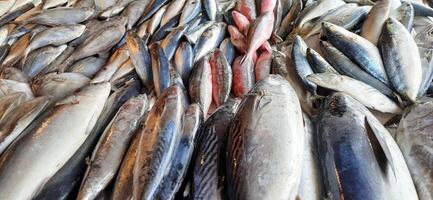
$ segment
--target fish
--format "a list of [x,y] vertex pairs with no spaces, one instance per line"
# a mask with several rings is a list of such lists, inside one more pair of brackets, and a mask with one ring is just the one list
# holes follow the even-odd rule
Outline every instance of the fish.
[[109,81],[118,68],[129,59],[130,56],[128,48],[126,44],[125,46],[116,50],[110,57],[101,70],[98,71],[95,76],[91,81],[91,83],[98,83],[105,82]]
[[141,17],[138,23],[139,24],[140,24],[149,19],[157,12],[161,9],[160,8],[164,6],[168,1],[169,0],[151,0],[147,5],[143,12],[144,15]]
[[303,10],[299,14],[296,21],[294,23],[294,27],[301,27],[311,20],[320,16],[333,9],[341,6],[345,4],[345,2],[341,0],[322,0],[320,1],[316,1],[310,5],[305,4]]
[[129,99],[140,94],[141,86],[139,81],[132,81],[125,84],[123,87],[119,88],[109,96],[107,101],[106,101],[102,112],[97,120],[95,127],[91,131],[85,141],[68,161],[61,169],[57,171],[55,175],[50,179],[47,182],[35,198],[36,199],[68,199],[68,197],[75,196],[74,191],[80,189],[75,186],[78,186],[82,176],[86,169],[86,157],[90,156],[101,134],[122,105]]
[[163,49],[168,60],[171,60],[174,55],[177,48],[185,32],[187,27],[185,26],[179,26],[171,31],[161,42],[160,44]]
[[384,113],[401,114],[402,110],[399,105],[386,96],[376,89],[371,86],[367,84],[347,76],[335,74],[336,73],[321,73],[317,74],[311,74],[306,78],[319,86],[337,91],[346,93],[367,107],[373,109],[380,111]]
[[[62,70],[58,67],[61,67],[61,64],[74,52],[75,48],[71,46],[70,47],[70,42],[69,44],[61,54],[53,61],[39,73],[44,74],[52,72],[57,72]],[[67,68],[66,71],[70,69],[68,68]]]
[[66,73],[59,73],[61,74],[54,73],[50,73],[44,76],[39,78],[32,83],[32,89],[35,95],[40,96],[51,95],[54,99],[59,100],[65,97],[70,95],[74,92],[83,87],[89,84],[90,80],[89,78],[79,73],[68,72]]
[[[85,25],[79,25],[72,25],[58,26],[51,28],[49,28],[36,34],[32,37],[30,42],[25,51],[24,52],[25,56],[24,57],[34,50],[38,49],[45,46],[52,45],[56,46],[60,45],[65,44],[77,38],[82,35],[85,30]],[[25,57],[24,60],[26,59]]]
[[19,38],[15,43],[11,45],[7,55],[4,59],[2,65],[5,66],[12,66],[19,61],[22,57],[24,52],[30,41],[31,35],[32,34],[28,33]]
[[292,47],[291,56],[293,63],[299,77],[303,83],[305,88],[314,95],[316,94],[317,86],[312,82],[307,79],[307,76],[313,74],[314,72],[307,59],[307,45],[300,36],[296,36]]
[[221,50],[217,49],[212,54],[209,60],[209,63],[211,68],[212,76],[211,74],[212,80],[212,98],[214,103],[218,107],[226,102],[230,95],[232,84],[232,80],[233,76],[231,67],[226,58],[224,54]]
[[170,200],[174,199],[176,194],[179,190],[184,179],[187,174],[187,170],[191,164],[190,163],[192,159],[194,151],[197,147],[196,143],[199,132],[203,122],[203,115],[199,104],[193,104],[189,105],[182,117],[182,127],[180,141],[178,146],[176,147],[175,154],[172,161],[172,167],[167,174],[163,179],[159,187],[159,191],[156,196],[156,199],[166,200]]
[[404,97],[413,102],[416,100],[422,81],[422,71],[420,55],[416,44],[413,38],[407,29],[399,22],[392,18],[386,20],[381,37],[379,47],[382,53],[382,57],[385,68],[391,83],[394,88],[398,92]]
[[[301,179],[302,167],[302,160],[304,144],[304,134],[302,114],[301,108],[295,92],[287,81],[278,75],[271,75],[263,80],[259,81],[249,93],[242,101],[231,124],[228,135],[226,167],[228,185],[228,195],[230,199],[294,199]],[[268,144],[266,145],[256,145],[258,144]]]
[[111,5],[102,11],[99,15],[100,18],[106,19],[117,15],[123,11],[128,4],[134,1],[135,0],[120,0],[115,3],[116,4]]
[[41,13],[27,19],[22,22],[24,24],[28,24],[30,23],[46,25],[50,26],[61,25],[71,25],[80,23],[86,20],[92,16],[94,12],[94,9],[85,7],[86,8],[58,8],[50,9],[46,10]]
[[182,10],[183,9],[186,2],[186,0],[178,0],[176,1],[171,1],[168,6],[165,13],[164,14],[161,20],[160,26],[164,26],[166,24],[173,18],[177,16]]
[[205,120],[208,113],[212,100],[213,85],[212,82],[212,70],[211,66],[209,62],[209,57],[204,57],[195,64],[190,74],[188,85],[188,90],[190,97],[192,103],[197,103],[201,106]]
[[267,51],[263,51],[257,59],[256,63],[255,64],[255,80],[258,81],[262,80],[268,76],[271,72],[272,58],[272,53]]
[[139,95],[141,96],[134,97],[125,102],[125,104],[121,106],[119,110],[106,129],[99,140],[97,145],[93,153],[79,192],[77,199],[94,199],[109,183],[114,177],[121,163],[123,157],[127,150],[127,148],[144,115],[147,110],[147,99],[146,95]]
[[202,4],[201,0],[187,0],[180,15],[179,23],[179,27],[180,26],[187,24],[193,20],[194,18],[198,16],[202,9]]
[[235,58],[236,54],[236,50],[234,46],[229,38],[227,38],[223,40],[220,45],[219,48],[224,54],[227,60],[230,65],[232,64]]
[[139,20],[141,16],[141,15],[144,11],[144,10],[150,1],[148,0],[143,1],[141,0],[135,0],[126,6],[121,15],[126,17],[127,19],[127,30],[129,30],[133,28],[134,26]]
[[113,192],[112,197],[113,200],[118,200],[131,199],[132,197],[132,187],[131,187],[133,183],[133,170],[136,158],[136,157],[139,141],[141,137],[141,133],[137,133],[135,134],[134,134],[133,138],[120,167],[114,184],[114,188]]
[[324,72],[338,73],[322,56],[314,50],[310,48],[307,48],[306,53],[306,58],[310,66],[315,73],[326,73]]
[[22,70],[28,77],[32,78],[37,75],[43,70],[52,62],[66,49],[67,45],[62,45],[58,46],[47,46],[36,50],[31,53],[30,54],[26,60],[24,66],[23,64]]
[[274,18],[273,12],[268,11],[270,12],[266,12],[257,18],[251,26],[248,32],[247,39],[247,51],[245,56],[243,59],[243,61],[252,59],[254,52],[264,43],[270,38],[273,30],[273,26]]
[[223,22],[217,22],[207,28],[200,37],[197,41],[193,49],[195,57],[194,58],[194,62],[196,62],[201,59],[217,47],[218,47],[225,37],[227,25]]
[[239,12],[235,11],[232,11],[233,21],[235,22],[236,26],[240,32],[241,32],[246,35],[247,33],[248,35],[248,30],[251,23],[247,17],[243,15]]
[[135,69],[133,64],[130,58],[129,60],[123,63],[117,70],[113,75],[109,81],[113,83],[122,78],[126,76],[135,72]]
[[388,79],[383,64],[380,53],[377,47],[369,41],[364,38],[331,23],[322,22],[323,32],[330,43],[335,47],[342,52],[349,58],[356,63],[366,71],[370,74],[384,83],[388,85]]
[[255,20],[257,16],[256,9],[255,1],[253,0],[241,0],[236,2],[235,10],[241,13],[247,17],[250,21],[254,21]]
[[150,53],[151,57],[151,61],[153,81],[157,97],[158,96],[160,96],[163,92],[165,90],[170,86],[170,67],[169,60],[164,52],[163,48],[157,43],[153,43],[149,48]]
[[387,96],[391,98],[396,98],[393,90],[385,84],[372,76],[366,72],[355,63],[347,57],[341,52],[329,43],[325,41],[320,41],[320,49],[324,56],[329,62],[341,75],[345,75],[353,78],[363,82],[375,88]]
[[135,69],[143,84],[146,88],[150,89],[153,78],[152,71],[151,56],[147,47],[143,40],[134,32],[130,31],[127,36],[127,45],[129,52],[130,57]]
[[7,13],[9,12],[9,11],[14,5],[16,1],[17,0],[2,0],[4,1],[0,1],[0,16],[2,16]]
[[402,2],[400,6],[395,10],[392,10],[391,13],[391,17],[392,17],[397,20],[401,23],[410,31],[412,30],[414,17],[414,9],[412,5],[411,4],[406,2]]
[[200,38],[204,32],[205,31],[211,26],[215,24],[215,22],[213,21],[208,21],[200,24],[196,27],[191,27],[186,31],[185,36],[190,43],[195,44]]
[[67,72],[73,72],[80,73],[88,77],[88,78],[92,78],[104,65],[106,62],[107,58],[104,56],[92,56],[80,60],[71,65]]
[[157,42],[165,38],[170,32],[170,30],[174,28],[178,24],[180,15],[177,16],[173,18],[168,22],[164,25],[158,28],[155,33],[151,36],[150,42],[153,43],[153,42]]
[[119,42],[123,36],[125,32],[125,24],[118,24],[103,29],[99,31],[93,35],[87,38],[84,42],[77,46],[73,54],[62,63],[61,69],[68,67],[71,63],[77,60],[100,53],[106,52]]
[[185,109],[182,103],[185,97],[180,87],[176,85],[173,85],[160,95],[150,111],[145,122],[146,125],[139,130],[142,134],[140,140],[133,172],[133,199],[153,199],[157,193],[158,187],[171,166],[170,160],[173,158],[176,147],[179,142],[181,134],[181,119]]
[[361,36],[370,41],[372,44],[377,45],[382,31],[382,27],[383,27],[385,22],[388,18],[390,16],[392,0],[382,0],[378,2],[373,6],[364,22],[362,27]]
[[188,80],[190,76],[191,71],[193,67],[193,58],[194,56],[192,47],[190,43],[188,42],[181,42],[176,50],[174,57],[174,66],[180,75],[184,83],[188,83]]
[[305,134],[304,141],[305,141],[303,157],[301,180],[298,191],[297,197],[303,199],[308,199],[315,200],[323,199],[322,190],[323,192],[322,176],[316,144],[317,141],[316,136],[315,125],[308,116],[304,112],[303,117]]
[[226,183],[225,172],[225,166],[227,143],[230,125],[231,122],[235,115],[240,103],[240,99],[229,99],[226,103],[221,105],[209,118],[204,124],[198,136],[197,154],[194,160],[192,183],[192,195],[193,199],[224,199],[225,195],[225,187]]
[[303,1],[301,0],[294,0],[294,1],[291,7],[290,6],[290,10],[288,13],[282,20],[278,29],[276,33],[278,36],[283,38],[287,36],[292,30],[294,21],[295,21],[297,16],[299,13],[303,8]]
[[205,12],[209,20],[214,21],[216,20],[217,12],[217,4],[216,0],[204,0],[203,5]]
[[[50,178],[61,168],[80,146],[84,141],[95,124],[98,117],[102,111],[103,106],[109,94],[110,88],[110,83],[101,84],[90,86],[78,93],[63,101],[65,103],[57,105],[47,117],[33,131],[26,135],[5,152],[1,158],[0,173],[0,184],[3,185],[1,195],[3,199],[25,199],[32,198],[45,182]],[[25,185],[25,189],[14,192],[15,187],[10,187],[13,181],[13,186]],[[20,166],[24,166],[30,170],[21,171],[16,170]],[[42,156],[45,154],[51,155],[54,151],[58,156],[54,157],[50,156]],[[67,119],[71,119],[70,116],[76,116],[73,120],[69,120],[67,124],[63,122]],[[71,101],[78,101],[81,103],[71,103]],[[69,131],[58,131],[64,129]],[[82,124],[87,124],[87,126],[82,126]],[[31,170],[32,169],[40,169],[42,170]],[[35,171],[39,172],[34,175]]]
[[8,119],[12,113],[16,112],[16,110],[25,100],[25,94],[23,93],[17,92],[19,93],[14,93],[6,96],[0,100],[0,124],[4,123],[4,122],[8,121]]
[[232,87],[233,93],[236,97],[241,98],[243,98],[250,90],[253,86],[255,82],[254,65],[254,63],[250,62],[246,62],[242,63],[241,60],[242,60],[242,56],[238,56],[234,61],[232,65],[233,80],[232,83],[233,83]]
[[433,196],[432,189],[432,176],[429,172],[430,167],[429,163],[431,162],[432,158],[431,152],[429,150],[432,146],[431,140],[427,139],[431,136],[431,127],[429,122],[432,116],[431,114],[432,108],[432,99],[427,97],[421,99],[419,103],[405,110],[403,116],[398,125],[396,136],[394,137],[405,159],[415,185],[420,200],[431,199]]
[[[370,111],[354,99],[343,93],[335,93],[327,98],[327,99],[316,124],[317,136],[317,147],[321,165],[322,173],[327,181],[324,182],[324,192],[330,198],[339,198],[343,195],[346,198],[400,199],[398,198],[419,199],[416,191],[405,160],[400,150],[395,141],[387,130],[374,116]],[[352,159],[340,159],[348,155]],[[359,193],[359,191],[370,191],[366,193]],[[333,154],[328,153],[333,150]],[[345,166],[345,170],[340,169]],[[383,191],[393,191],[387,193]],[[342,138],[340,134],[345,135]]]
[[7,79],[16,81],[26,83],[28,83],[28,79],[27,75],[26,75],[20,70],[16,68],[12,67],[9,67],[2,69],[0,76],[1,79]]
[[5,122],[1,123],[0,134],[0,154],[2,154],[23,132],[39,115],[51,106],[51,101],[50,97],[46,96],[41,96],[25,102],[23,102]]
[[12,21],[13,20],[17,19],[18,17],[22,16],[27,12],[31,10],[31,9],[35,7],[34,3],[30,2],[25,4],[3,16],[1,16],[0,21],[0,26],[4,25]]
[[413,6],[414,10],[415,17],[416,16],[433,16],[433,9],[427,6],[420,3],[415,2],[411,1],[409,3]]
[[30,100],[34,98],[34,95],[29,84],[27,83],[16,81],[14,80],[0,79],[0,98],[2,98],[9,95],[17,92],[21,92],[25,94],[25,96],[26,100]]
[[165,11],[167,7],[168,6],[164,6],[158,10],[153,16],[153,17],[148,20],[147,23],[147,33],[151,35],[152,35],[160,24],[162,18]]

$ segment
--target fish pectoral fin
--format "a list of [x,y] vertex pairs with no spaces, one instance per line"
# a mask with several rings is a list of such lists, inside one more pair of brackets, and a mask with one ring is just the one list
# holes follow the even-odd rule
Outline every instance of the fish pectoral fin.
[[[386,165],[388,163],[392,169],[394,174],[394,176],[396,176],[393,158],[390,150],[387,144],[387,143],[383,137],[381,132],[374,126],[374,122],[373,124],[368,117],[365,117],[365,129],[370,142],[370,144],[373,150],[377,160],[379,164],[382,169],[386,169]],[[386,158],[387,163],[385,161],[385,164],[383,158]]]

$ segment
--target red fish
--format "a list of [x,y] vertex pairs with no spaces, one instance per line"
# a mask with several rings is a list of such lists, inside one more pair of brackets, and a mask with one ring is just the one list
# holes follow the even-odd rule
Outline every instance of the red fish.
[[272,61],[272,53],[268,51],[264,51],[258,58],[255,65],[255,74],[256,82],[265,78],[270,74]]
[[255,0],[238,0],[236,3],[236,5],[235,10],[241,13],[247,17],[250,21],[254,21],[257,15],[256,16],[256,11]]
[[252,25],[249,30],[247,39],[248,47],[247,52],[246,54],[242,60],[242,62],[244,62],[248,60],[252,60],[254,54],[257,49],[271,37],[273,29],[274,15],[272,11],[271,12],[267,11],[269,12],[265,12],[262,16],[258,17]]
[[217,49],[212,55],[209,61],[211,67],[212,75],[212,95],[214,103],[218,107],[226,102],[230,94],[231,89],[232,85],[232,70],[224,54],[221,50]]
[[253,86],[255,82],[254,67],[254,63],[249,60],[245,62],[241,63],[242,56],[238,56],[235,60],[232,66],[233,76],[233,92],[236,97],[243,98],[245,94],[247,94],[249,91]]

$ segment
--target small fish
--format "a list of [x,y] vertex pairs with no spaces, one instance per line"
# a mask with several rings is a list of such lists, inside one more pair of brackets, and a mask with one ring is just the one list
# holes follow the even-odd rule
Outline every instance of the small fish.
[[27,12],[31,10],[31,9],[35,7],[34,3],[29,2],[21,6],[15,10],[3,16],[1,16],[0,21],[0,26],[4,25],[12,21],[13,20],[17,19],[18,17],[22,16]]
[[166,38],[161,41],[161,46],[163,49],[168,60],[171,60],[174,55],[177,48],[185,32],[187,27],[183,26],[179,26],[171,31],[166,37]]
[[235,11],[232,11],[232,13],[233,19],[239,31],[246,35],[248,34],[248,30],[251,24],[251,23],[247,17],[243,15],[239,12]]
[[192,28],[188,28],[187,33],[186,31],[185,36],[190,43],[195,44],[199,39],[202,35],[204,31],[205,31],[211,26],[215,24],[215,22],[213,21],[208,21],[200,24],[196,27]]
[[165,200],[172,200],[175,196],[179,189],[187,173],[187,169],[189,168],[193,153],[197,146],[194,141],[197,141],[197,136],[202,124],[203,120],[203,115],[199,104],[191,104],[186,110],[182,118],[182,133],[178,147],[176,149],[175,155],[172,161],[172,167],[164,178],[160,187],[161,188],[157,194],[156,199]]
[[78,24],[80,25],[72,25],[58,26],[51,28],[49,28],[36,34],[32,37],[30,42],[25,51],[24,54],[27,55],[34,50],[45,46],[52,45],[58,46],[59,45],[65,44],[77,38],[82,35],[85,30],[86,26]]
[[268,52],[269,51],[265,51],[261,53],[256,62],[255,67],[255,80],[258,81],[265,79],[271,72],[272,58],[272,53]]
[[120,66],[113,75],[110,79],[109,81],[112,83],[114,83],[118,80],[136,72],[135,69],[135,68],[131,60],[132,59],[129,59]]
[[392,10],[391,13],[391,17],[392,17],[397,20],[401,23],[410,31],[412,30],[413,23],[414,17],[414,10],[413,6],[409,3],[405,2],[402,2],[400,6],[395,10]]
[[296,19],[296,18],[299,13],[303,8],[303,1],[301,0],[294,0],[294,2],[292,6],[291,5],[290,10],[288,13],[283,19],[277,31],[277,35],[280,37],[284,38],[285,37],[291,32],[293,28],[293,24]]
[[232,64],[235,58],[236,54],[236,50],[230,39],[231,38],[227,38],[223,40],[220,45],[219,48],[224,54],[230,66]]
[[157,12],[161,9],[160,8],[164,6],[168,1],[169,0],[151,0],[147,5],[143,12],[144,15],[141,18],[138,23],[139,24],[140,24],[149,19]]
[[15,113],[17,108],[23,103],[26,101],[25,98],[25,94],[23,93],[17,92],[19,93],[14,93],[6,96],[0,100],[0,124],[2,124],[8,121],[8,119],[12,113]]
[[161,46],[157,43],[153,43],[149,48],[150,53],[153,79],[154,87],[155,87],[156,95],[159,96],[170,86],[170,66],[169,61]]
[[294,66],[299,77],[308,91],[312,93],[314,95],[316,94],[317,86],[313,83],[307,79],[307,76],[312,74],[314,73],[312,68],[309,63],[306,56],[307,52],[307,45],[300,36],[296,36],[292,48],[291,54],[291,58],[293,61]]
[[250,21],[254,21],[255,20],[257,16],[256,9],[255,1],[253,0],[240,0],[236,2],[235,10],[241,13],[247,17]]
[[312,49],[311,48],[307,48],[306,53],[306,57],[308,61],[309,64],[315,73],[326,73],[324,72],[338,73],[321,55]]
[[348,57],[373,76],[381,81],[386,84],[388,84],[388,80],[382,61],[378,48],[373,44],[364,38],[331,23],[324,22],[322,25],[324,33],[331,44],[346,55]]
[[190,43],[186,42],[181,42],[179,46],[176,51],[174,59],[175,67],[179,73],[184,83],[188,84],[188,80],[190,76],[190,73],[193,67],[193,59],[194,55],[193,54],[193,50]]
[[137,23],[149,2],[149,0],[135,0],[126,6],[126,7],[121,14],[121,15],[126,17],[127,19],[127,29],[129,30],[133,28],[136,23]]
[[412,36],[406,28],[406,27],[396,20],[392,18],[390,18],[385,22],[381,37],[379,47],[381,51],[384,65],[389,78],[392,85],[398,93],[414,103],[416,99],[422,82],[422,69],[420,55],[416,44]]
[[61,45],[59,46],[47,46],[36,50],[31,53],[30,54],[26,60],[26,61],[22,68],[23,72],[29,77],[32,78],[38,74],[43,70],[52,62],[65,50],[67,46],[65,45]]
[[12,66],[22,58],[24,54],[24,52],[30,42],[31,34],[32,33],[28,33],[24,35],[13,44],[11,46],[7,56],[4,59],[2,65],[5,66]]
[[127,45],[129,52],[130,57],[135,69],[143,84],[146,88],[150,89],[153,77],[152,72],[151,56],[147,47],[144,41],[134,32],[133,31],[129,31],[127,37]]
[[255,51],[264,43],[270,38],[273,30],[274,17],[273,12],[266,12],[256,19],[249,29],[247,37],[247,46],[248,46],[246,55],[243,59],[243,61],[247,60],[251,60]]
[[228,194],[230,199],[295,199],[302,173],[302,154],[304,150],[304,129],[301,108],[295,92],[288,82],[278,75],[271,75],[263,80],[258,82],[241,103],[231,124],[229,131],[227,142],[227,157],[226,162]]
[[80,60],[74,63],[68,70],[68,72],[71,72],[80,73],[88,77],[88,78],[92,78],[104,65],[106,62],[107,58],[104,56],[92,56]]
[[147,110],[148,103],[145,95],[140,95],[140,96],[132,98],[125,102],[110,123],[110,125],[106,128],[97,145],[91,157],[90,164],[84,177],[77,199],[94,199],[110,182],[114,177],[121,163],[122,159],[133,136]]
[[165,11],[167,7],[168,6],[164,6],[158,10],[153,16],[153,17],[148,20],[147,23],[147,33],[151,35],[154,33],[160,24],[162,18]]
[[3,0],[1,1],[0,2],[0,16],[2,16],[7,13],[9,12],[9,11],[14,5],[17,0]]
[[25,74],[20,70],[16,68],[12,67],[6,67],[8,68],[3,68],[0,77],[2,79],[7,79],[16,81],[26,83],[28,82],[28,78],[26,74]]
[[[110,91],[110,83],[104,83],[90,86],[73,96],[59,104],[52,110],[51,114],[47,115],[38,126],[15,143],[3,154],[0,169],[0,184],[2,185],[0,194],[2,199],[30,199],[37,194],[46,181],[50,179],[69,159],[85,140],[93,127],[102,110]],[[24,190],[14,191],[18,185],[26,186]],[[23,167],[28,170],[16,170]],[[50,156],[55,151],[57,156]],[[75,101],[80,103],[71,103],[71,100]],[[38,170],[37,175],[33,173]],[[68,121],[68,123],[63,122]],[[86,126],[81,125],[86,124]]]
[[203,0],[203,6],[206,14],[209,20],[214,21],[216,20],[217,10],[217,4],[216,0]]
[[253,86],[255,82],[254,65],[255,64],[251,61],[247,61],[243,63],[241,62],[242,58],[242,56],[238,56],[234,61],[232,65],[233,80],[233,84],[232,87],[234,95],[239,98],[243,98],[250,90]]
[[391,6],[392,0],[383,0],[379,1],[373,6],[363,24],[361,31],[361,36],[370,41],[372,44],[377,45],[382,31],[382,27],[384,26],[385,20],[387,20],[390,14],[391,10]]
[[310,81],[322,87],[346,93],[367,107],[373,109],[380,111],[384,113],[401,114],[402,110],[398,105],[379,91],[371,86],[355,79],[346,76],[333,73],[321,73],[317,74],[312,74],[307,77]]
[[224,54],[221,50],[217,49],[212,54],[209,60],[210,65],[212,73],[212,93],[213,101],[217,107],[225,103],[229,97],[232,85],[232,71],[231,67],[226,58]]
[[54,97],[54,99],[58,100],[70,95],[79,89],[89,84],[90,79],[83,75],[82,74],[69,72],[70,73],[61,73],[59,74],[55,73],[51,73],[39,78],[32,83],[32,89],[37,96],[43,96],[50,95]]
[[213,89],[212,82],[212,71],[211,66],[209,62],[209,57],[205,57],[195,63],[194,67],[191,72],[188,83],[188,90],[190,97],[192,103],[197,103],[201,106],[205,120],[208,113],[212,100],[212,93]]
[[159,28],[152,36],[150,40],[151,43],[159,41],[165,38],[170,32],[174,27],[176,27],[179,21],[179,19],[180,15],[177,16],[173,18],[168,22],[164,25]]
[[133,172],[133,199],[154,199],[157,193],[157,189],[166,173],[171,166],[171,161],[174,156],[175,150],[179,142],[181,135],[181,119],[185,109],[183,103],[186,100],[182,90],[178,85],[173,85],[160,95],[152,108],[149,112],[148,116],[145,122],[145,126],[138,131],[142,132],[140,140]]
[[223,22],[217,22],[219,23],[215,23],[206,29],[200,37],[194,47],[194,56],[195,54],[194,61],[196,62],[201,59],[209,53],[214,49],[218,47],[225,37],[227,25]]
[[377,79],[366,72],[341,52],[326,41],[320,41],[320,49],[324,56],[330,63],[341,75],[345,75],[353,78],[363,82],[375,88],[387,96],[391,98],[395,98],[394,92],[386,85],[382,82]]
[[50,26],[61,25],[71,25],[80,23],[86,20],[93,15],[94,11],[92,8],[54,8],[56,9],[52,9],[46,10],[39,14],[23,21],[23,24],[27,24],[32,23],[46,25]]
[[230,123],[234,117],[240,103],[240,99],[230,99],[216,110],[203,125],[202,129],[198,136],[197,154],[193,163],[192,193],[193,199],[224,199],[226,191],[225,189],[226,185],[225,169],[226,151],[226,145],[228,138],[228,134]]
[[182,10],[183,9],[186,2],[186,0],[178,0],[176,1],[171,1],[171,2],[168,6],[164,15],[161,20],[160,26],[164,26],[167,23],[173,18],[180,14]]
[[181,15],[180,14],[179,26],[187,24],[193,20],[201,11],[202,9],[202,4],[201,0],[187,0],[183,8]]

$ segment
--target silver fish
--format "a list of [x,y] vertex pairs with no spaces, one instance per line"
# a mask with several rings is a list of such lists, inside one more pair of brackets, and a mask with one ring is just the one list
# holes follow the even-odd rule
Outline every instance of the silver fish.
[[200,104],[203,111],[204,117],[206,119],[212,100],[212,74],[211,67],[207,56],[197,62],[191,72],[189,79],[188,86],[188,90],[191,100],[191,102]]
[[129,51],[126,45],[125,46],[116,50],[110,57],[101,70],[100,69],[92,80],[91,83],[97,83],[106,82],[110,80],[119,67],[129,59]]
[[187,0],[182,11],[179,22],[179,25],[184,25],[189,23],[190,22],[201,12],[202,8],[202,4],[201,0]]
[[362,27],[361,36],[365,38],[375,45],[377,45],[382,31],[382,27],[383,27],[385,22],[388,18],[390,14],[391,10],[391,6],[392,0],[383,0],[379,1],[373,6],[364,22]]
[[92,56],[80,60],[74,63],[68,70],[68,72],[73,72],[80,73],[88,77],[88,78],[92,78],[102,67],[106,62],[107,58],[104,56]]
[[[105,83],[103,84],[88,86],[87,88],[65,100],[62,104],[57,105],[51,113],[31,132],[23,137],[16,143],[1,157],[0,174],[0,185],[2,185],[0,195],[2,199],[29,199],[33,197],[48,179],[54,175],[68,160],[86,139],[101,112],[110,90],[110,84]],[[26,170],[16,170],[19,168],[25,166]],[[58,156],[51,156],[54,151]],[[25,187],[18,190],[19,185]],[[66,119],[69,123],[64,123]]]
[[212,51],[214,49],[218,47],[225,37],[227,25],[223,22],[219,22],[212,25],[205,30],[198,40],[194,47],[194,56],[195,54],[194,61],[196,62]]
[[34,96],[29,84],[12,80],[2,79],[0,79],[0,98],[4,97],[10,94],[16,93],[17,92],[21,92],[25,94],[27,100],[33,99],[35,97]]
[[58,100],[70,95],[77,90],[89,84],[90,79],[83,75],[79,73],[74,73],[71,72],[67,73],[61,73],[59,74],[55,73],[51,73],[39,78],[32,83],[32,88],[34,92],[37,96],[41,96],[50,95],[54,97],[54,99]]
[[52,62],[66,49],[67,45],[62,45],[58,46],[47,46],[36,50],[31,53],[30,54],[26,60],[25,63],[22,68],[23,72],[29,77],[32,78],[37,75],[42,71]]
[[77,24],[86,20],[94,13],[94,10],[90,8],[56,8],[54,9],[50,9],[43,12],[35,16],[30,18],[23,21],[24,24],[33,23],[47,25],[51,26],[58,25],[64,25]]

